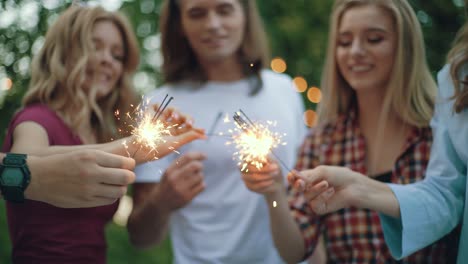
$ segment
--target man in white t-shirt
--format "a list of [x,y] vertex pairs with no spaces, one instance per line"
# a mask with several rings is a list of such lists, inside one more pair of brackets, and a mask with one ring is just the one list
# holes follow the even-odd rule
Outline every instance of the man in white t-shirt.
[[[236,150],[234,146],[225,144],[230,140],[228,130],[235,127],[233,123],[215,122],[219,115],[231,117],[240,108],[254,121],[277,121],[277,126],[270,129],[285,135],[282,140],[287,143],[274,150],[276,155],[288,166],[285,171],[294,167],[297,151],[305,133],[302,117],[304,109],[301,99],[288,76],[261,69],[266,66],[266,51],[261,44],[265,43],[254,1],[222,0],[208,0],[204,1],[182,0],[165,2],[162,11],[162,47],[164,60],[163,73],[167,84],[146,96],[158,101],[166,94],[173,96],[172,106],[192,116],[197,126],[206,129],[208,140],[194,142],[179,149],[180,155],[176,153],[163,159],[141,165],[136,168],[137,182],[134,187],[134,209],[129,219],[128,228],[132,244],[141,247],[146,247],[163,240],[169,225],[175,263],[263,263],[267,264],[284,263],[275,248],[271,235],[267,205],[261,196],[249,191],[242,182],[240,169],[233,155]],[[173,25],[180,25],[182,29],[178,31]]]

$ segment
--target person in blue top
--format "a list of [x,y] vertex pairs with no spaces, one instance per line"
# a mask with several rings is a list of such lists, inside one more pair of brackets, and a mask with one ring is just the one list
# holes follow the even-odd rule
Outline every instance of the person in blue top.
[[320,166],[312,170],[291,173],[288,177],[289,182],[297,188],[305,191],[311,207],[317,214],[324,214],[351,206],[376,210],[380,212],[386,242],[395,258],[402,258],[436,241],[461,224],[461,232],[458,249],[457,264],[468,263],[468,198],[467,194],[468,134],[468,21],[458,34],[453,47],[448,56],[448,64],[438,73],[439,93],[434,116],[431,122],[434,138],[430,159],[425,180],[417,183],[405,185],[385,184],[361,175],[347,168],[327,166]]

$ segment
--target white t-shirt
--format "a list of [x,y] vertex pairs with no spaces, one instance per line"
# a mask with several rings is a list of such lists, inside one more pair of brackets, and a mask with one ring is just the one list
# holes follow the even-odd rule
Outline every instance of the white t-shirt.
[[[186,206],[172,213],[170,220],[170,231],[173,248],[175,263],[187,264],[202,263],[230,263],[234,264],[247,263],[263,263],[268,264],[283,263],[275,248],[270,231],[269,217],[267,205],[262,195],[249,191],[243,183],[237,163],[233,156],[236,148],[225,144],[230,138],[219,136],[209,136],[207,140],[199,140],[182,147],[178,152],[197,151],[204,152],[208,158],[204,161],[204,171],[206,188]],[[295,90],[291,79],[286,75],[264,70],[261,75],[264,83],[262,90],[256,96],[249,96],[251,82],[247,79],[233,82],[210,82],[200,85],[185,82],[177,85],[165,86],[148,94],[147,98],[159,104],[166,94],[175,97],[170,105],[193,117],[196,127],[204,128],[208,134],[219,112],[229,116],[231,120],[234,113],[241,108],[252,120],[265,121],[277,121],[277,126],[271,129],[277,132],[287,134],[282,138],[287,144],[275,149],[275,153],[292,169],[295,164],[298,149],[305,134],[305,126],[302,119],[304,108],[300,95]],[[137,182],[159,182],[163,172],[178,155],[174,154],[161,159],[141,165],[136,167]],[[221,120],[216,127],[215,134],[223,132],[229,136],[228,130],[235,127],[233,123],[225,123]]]

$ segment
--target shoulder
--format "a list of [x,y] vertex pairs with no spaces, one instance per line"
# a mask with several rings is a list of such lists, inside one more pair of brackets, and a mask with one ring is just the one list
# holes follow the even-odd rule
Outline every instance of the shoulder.
[[27,106],[16,113],[16,114],[12,120],[11,126],[14,127],[20,123],[28,121],[32,121],[38,123],[46,128],[54,124],[60,123],[62,122],[59,116],[51,109],[47,106],[42,104],[35,104],[33,105]]
[[453,96],[454,92],[454,87],[450,72],[450,67],[452,67],[448,64],[447,64],[438,72],[437,77],[438,84],[439,90],[439,99],[444,99],[446,100]]
[[266,82],[274,82],[287,83],[291,85],[292,85],[292,80],[290,76],[286,74],[278,73],[272,71],[267,69],[263,69],[261,72],[261,76],[263,81]]

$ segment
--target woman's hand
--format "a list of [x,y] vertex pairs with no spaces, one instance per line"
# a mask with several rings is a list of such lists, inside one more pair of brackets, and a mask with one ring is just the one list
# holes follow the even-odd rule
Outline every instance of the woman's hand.
[[356,206],[359,183],[361,179],[366,179],[368,178],[345,167],[329,166],[318,166],[316,168],[299,172],[295,171],[291,172],[288,176],[288,180],[289,184],[299,191],[303,191],[305,197],[313,211],[318,214],[324,214],[336,211],[349,206]]
[[279,165],[275,160],[269,159],[267,163],[263,165],[263,167],[259,169],[252,165],[248,165],[242,172],[242,178],[247,188],[252,191],[261,194],[267,194],[274,193],[278,191],[284,191],[283,179]]
[[[172,108],[168,108],[155,119],[153,114],[142,120],[138,127],[134,131],[133,135],[110,143],[108,147],[109,152],[132,157],[138,164],[161,158],[173,152],[182,146],[198,139],[202,139],[206,138],[203,129],[193,127],[193,120],[182,114],[178,111]],[[160,130],[153,140],[151,135],[156,134],[152,129]]]

